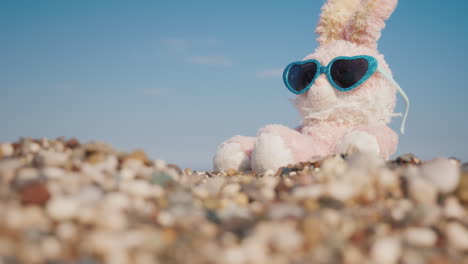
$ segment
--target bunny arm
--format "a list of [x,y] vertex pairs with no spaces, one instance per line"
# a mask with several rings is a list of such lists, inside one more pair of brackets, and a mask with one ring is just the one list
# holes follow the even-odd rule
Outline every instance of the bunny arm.
[[287,165],[310,160],[312,157],[322,155],[326,147],[315,137],[303,134],[297,131],[297,129],[293,129],[280,125],[269,125],[259,130],[256,140],[254,149],[251,157],[252,169],[258,172],[264,172],[268,170],[274,170]]
[[235,169],[240,171],[251,170],[251,164],[250,159],[255,143],[255,137],[234,136],[223,143],[219,146],[214,158],[213,162],[215,171],[224,171],[228,169]]
[[393,130],[386,126],[361,126],[354,129],[346,133],[341,140],[337,143],[336,148],[336,153],[344,153],[348,151],[353,151],[348,148],[355,148],[360,151],[372,152],[373,153],[381,156],[382,158],[387,159],[396,152],[398,141],[398,136]]

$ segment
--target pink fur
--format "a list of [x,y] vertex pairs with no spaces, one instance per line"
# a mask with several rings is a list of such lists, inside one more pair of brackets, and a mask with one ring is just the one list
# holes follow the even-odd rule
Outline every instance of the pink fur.
[[[314,84],[306,93],[296,96],[294,104],[303,118],[300,126],[295,129],[291,129],[281,125],[269,125],[259,130],[256,138],[252,138],[236,136],[222,144],[240,144],[242,150],[251,160],[253,168],[274,169],[280,166],[285,166],[287,162],[299,162],[309,160],[313,157],[340,153],[338,146],[343,147],[343,144],[353,144],[346,135],[357,135],[362,137],[356,144],[364,142],[375,145],[377,141],[378,154],[386,159],[397,150],[398,137],[387,125],[395,114],[394,110],[396,102],[396,88],[392,82],[377,72],[359,87],[349,92],[342,92],[337,90],[330,84],[325,75],[319,75]],[[391,15],[397,4],[397,0],[344,0],[328,0],[323,7],[317,30],[320,46],[311,54],[304,59],[316,59],[323,65],[328,65],[330,61],[339,56],[347,56],[368,55],[376,58],[380,68],[391,75],[391,71],[383,56],[377,50],[377,41],[380,37],[380,32],[385,26],[384,21]],[[227,169],[221,164],[215,164],[216,168]],[[218,158],[214,160],[229,160],[229,157]],[[351,134],[357,131],[362,131],[367,133]],[[276,135],[269,137],[263,135]],[[257,154],[256,149],[261,149]]]
[[238,136],[235,136],[224,142],[223,145],[228,144],[239,144],[243,152],[250,158],[255,144],[255,139],[254,137]]

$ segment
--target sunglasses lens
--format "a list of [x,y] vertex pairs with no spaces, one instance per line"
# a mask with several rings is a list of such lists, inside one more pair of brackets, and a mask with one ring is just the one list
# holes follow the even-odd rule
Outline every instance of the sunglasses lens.
[[288,80],[289,86],[293,89],[298,92],[300,92],[307,88],[307,87],[312,81],[316,75],[317,71],[317,64],[314,62],[304,64],[300,65],[297,64],[292,66],[289,70],[288,76]]
[[359,58],[361,59],[348,60],[340,59],[335,61],[332,65],[330,69],[330,73],[333,80],[338,86],[345,89],[351,87],[361,80],[365,76],[368,71],[369,67],[369,62],[365,59]]

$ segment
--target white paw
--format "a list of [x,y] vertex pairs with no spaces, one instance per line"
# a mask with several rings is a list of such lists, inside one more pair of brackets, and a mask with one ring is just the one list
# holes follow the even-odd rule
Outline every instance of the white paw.
[[252,169],[257,172],[262,173],[268,170],[276,170],[281,167],[293,163],[293,157],[290,149],[286,147],[282,138],[278,134],[272,133],[264,133],[257,137],[254,150],[252,154]]
[[242,149],[240,143],[228,143],[221,145],[216,154],[214,158],[214,171],[224,171],[228,169],[235,169],[241,171],[250,170],[250,163],[251,165],[250,159],[246,153]]
[[358,152],[369,153],[373,154],[380,155],[380,148],[378,143],[376,137],[364,131],[355,130],[348,134],[343,137],[341,141],[337,144],[336,149],[337,153],[349,153],[347,154]]

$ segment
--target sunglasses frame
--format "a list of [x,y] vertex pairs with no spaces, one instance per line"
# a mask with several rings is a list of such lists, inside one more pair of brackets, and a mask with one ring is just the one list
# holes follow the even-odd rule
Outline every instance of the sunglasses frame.
[[[287,88],[293,93],[298,95],[307,92],[311,88],[315,81],[320,75],[325,73],[330,84],[336,89],[343,92],[351,91],[359,86],[369,79],[378,69],[378,61],[374,57],[366,55],[359,55],[350,57],[342,56],[335,58],[326,66],[322,66],[318,60],[313,59],[302,61],[293,62],[286,67],[283,74],[283,80]],[[337,85],[333,80],[331,74],[331,67],[335,61],[340,60],[355,60],[358,59],[365,59],[368,63],[368,68],[366,74],[355,84],[347,88],[343,88]],[[298,65],[303,65],[310,63],[316,63],[317,67],[317,71],[314,77],[308,86],[304,89],[300,91],[296,91],[289,83],[288,79],[290,70],[293,66]]]

